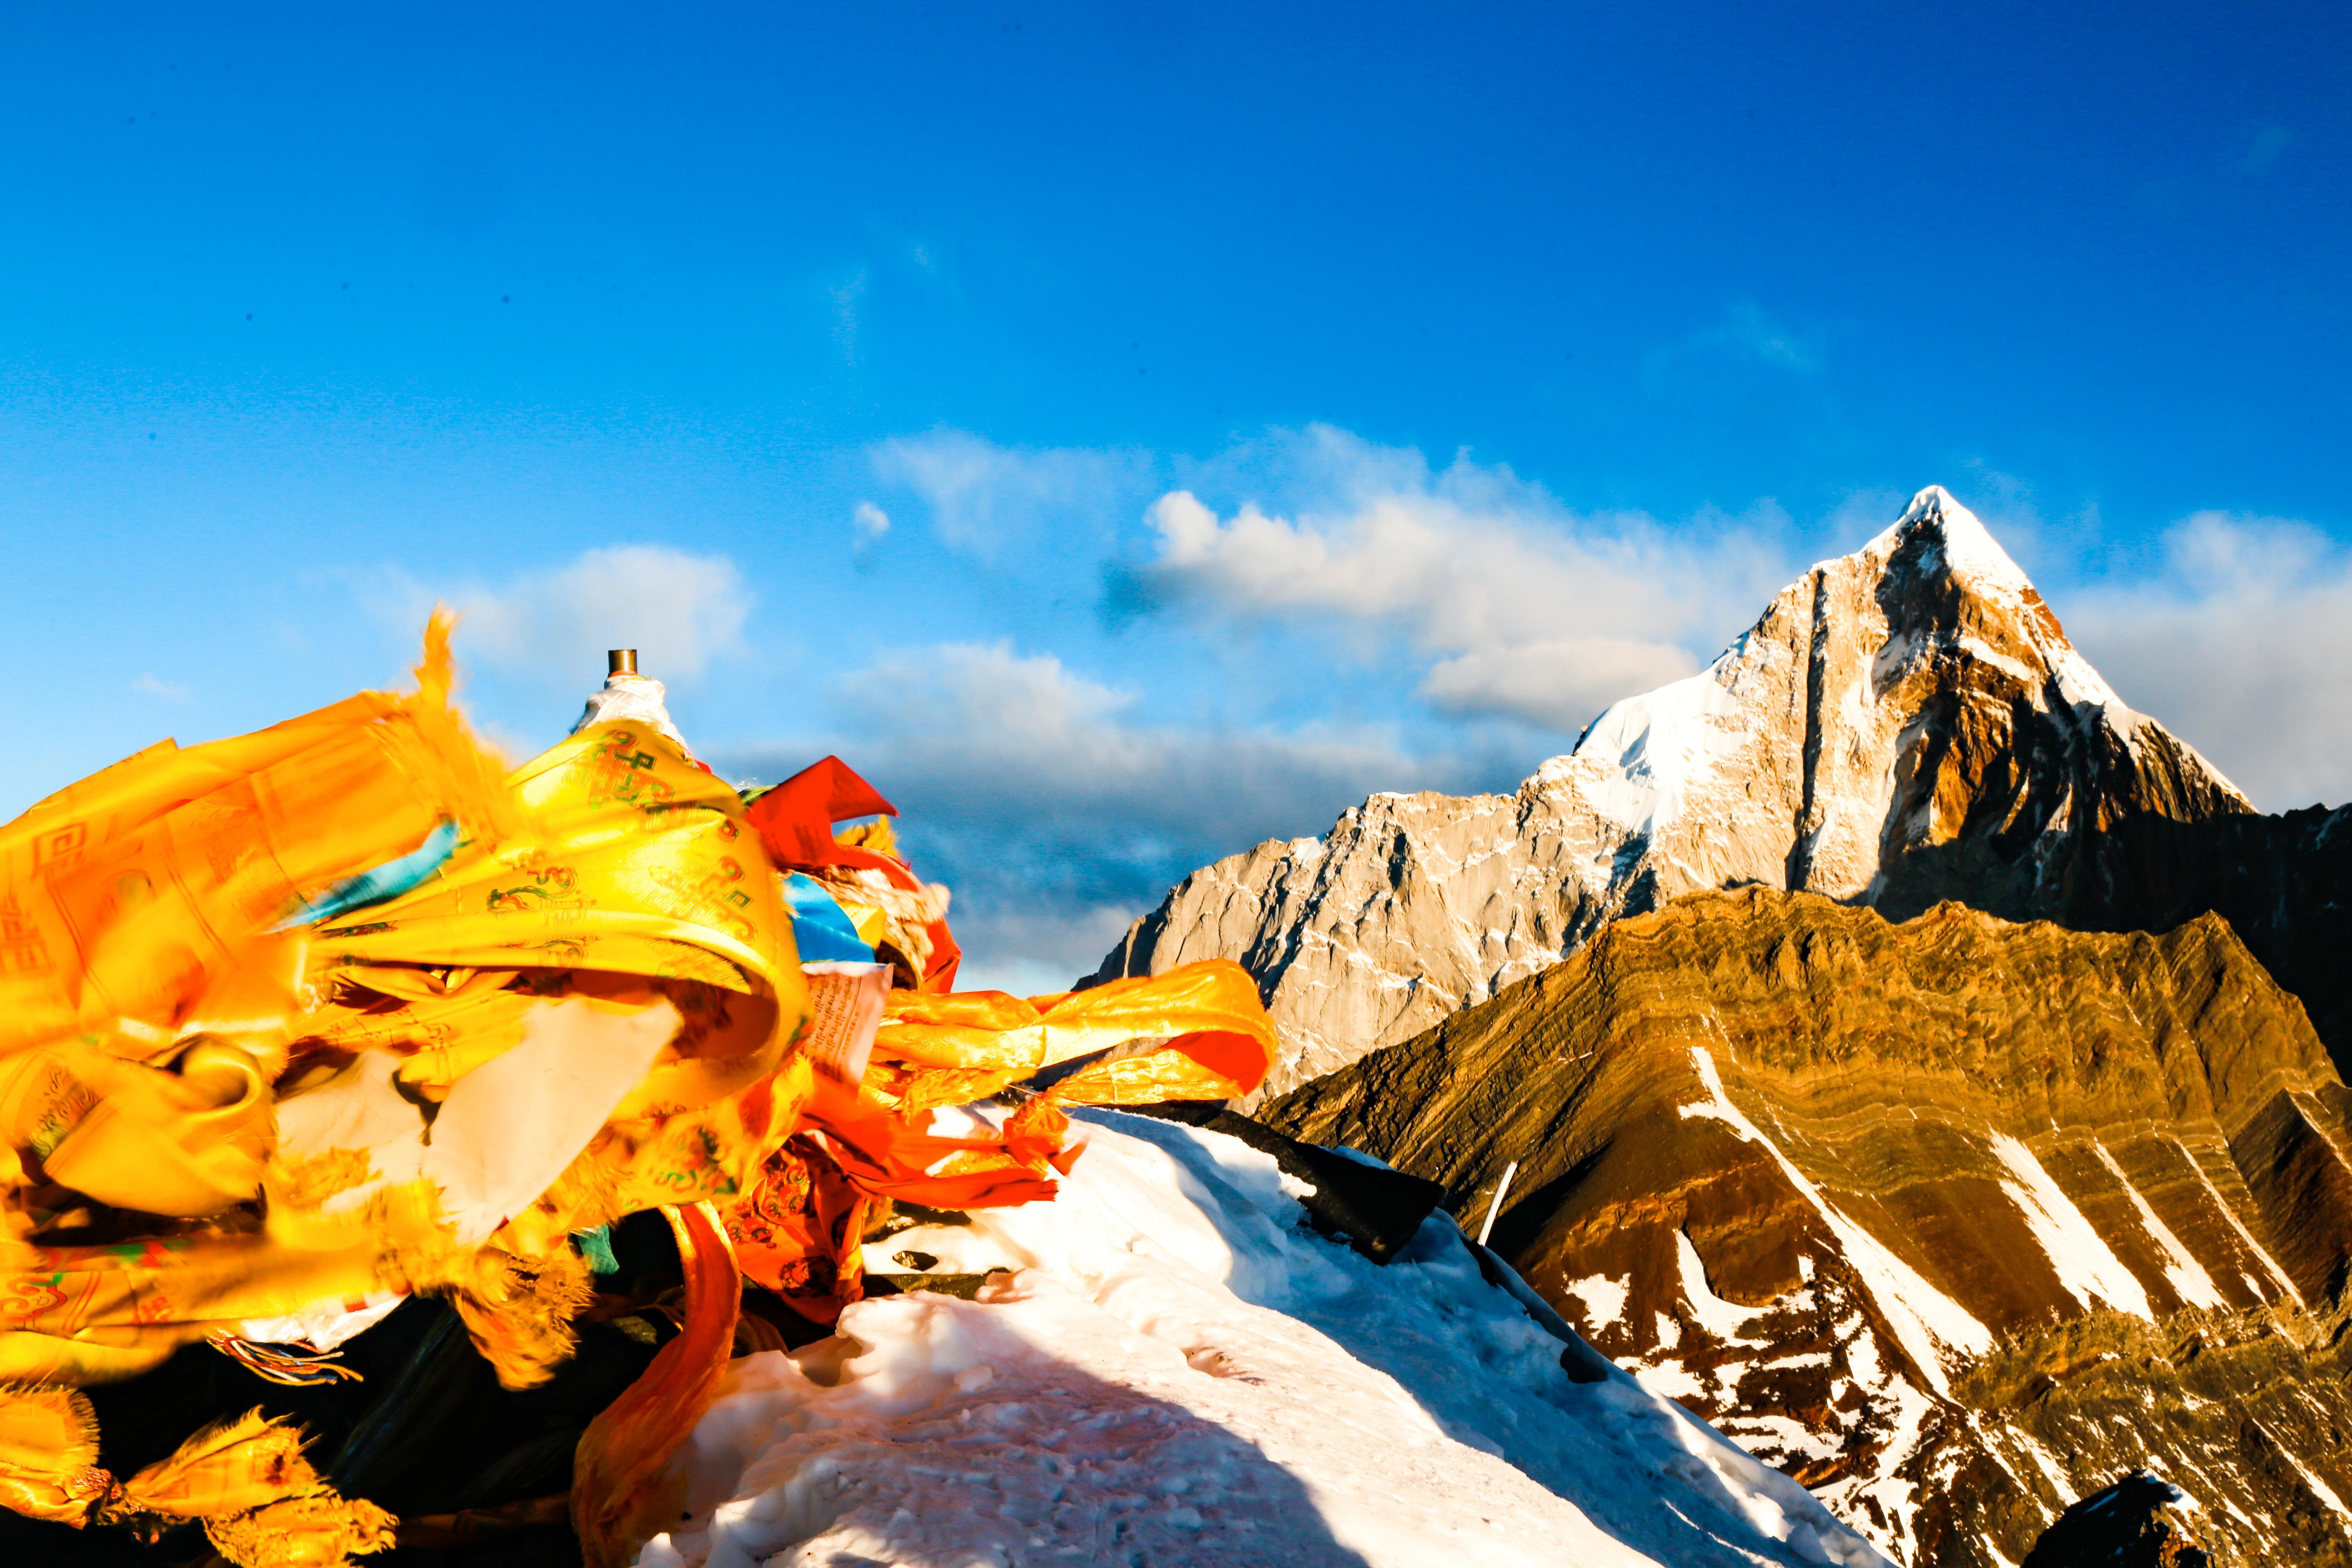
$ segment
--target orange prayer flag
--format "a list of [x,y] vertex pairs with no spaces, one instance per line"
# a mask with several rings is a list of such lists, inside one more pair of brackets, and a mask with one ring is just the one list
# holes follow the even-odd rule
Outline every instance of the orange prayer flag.
[[732,1350],[740,1294],[740,1274],[729,1236],[710,1204],[663,1208],[676,1237],[687,1279],[686,1321],[681,1333],[662,1347],[644,1373],[588,1426],[576,1450],[571,1514],[586,1568],[625,1568],[646,1542],[677,1518],[684,1480],[667,1475],[670,1459],[712,1402]]

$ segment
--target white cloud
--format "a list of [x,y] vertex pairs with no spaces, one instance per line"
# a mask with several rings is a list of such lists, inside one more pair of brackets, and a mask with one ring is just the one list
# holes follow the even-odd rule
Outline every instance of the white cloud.
[[1074,524],[1105,536],[1139,491],[1148,492],[1151,462],[1141,454],[1082,448],[1017,448],[999,446],[965,432],[942,428],[919,437],[888,438],[868,448],[868,460],[877,480],[913,491],[929,507],[940,539],[950,546],[984,558],[1034,539],[1048,529],[1066,530]]
[[1707,515],[1672,533],[1640,513],[1581,516],[1508,472],[1460,458],[1441,473],[1397,461],[1397,454],[1364,447],[1356,484],[1339,484],[1337,501],[1281,517],[1247,502],[1222,519],[1189,489],[1166,493],[1148,511],[1159,551],[1136,578],[1140,596],[1156,605],[1186,605],[1215,616],[1315,621],[1376,628],[1431,658],[1422,694],[1455,715],[1503,714],[1570,732],[1611,701],[1689,673],[1743,626],[1792,573],[1778,546],[1786,521],[1770,509],[1740,521]]
[[[877,443],[867,454],[877,478],[919,496],[945,543],[983,558],[1051,536],[1058,548],[1090,531],[1105,538],[1170,468],[1191,481],[1148,505],[1157,555],[1115,586],[1123,610],[1187,607],[1217,617],[1309,621],[1391,647],[1399,640],[1429,663],[1423,696],[1448,716],[1502,715],[1571,733],[1610,701],[1688,672],[1738,630],[1791,571],[1778,544],[1788,520],[1768,503],[1739,520],[1707,512],[1670,531],[1643,513],[1575,514],[1507,469],[1459,456],[1438,470],[1416,449],[1380,447],[1332,426],[1312,426],[1245,441],[1204,460],[1087,448],[1013,449],[949,428]],[[1731,314],[1744,353],[1780,361],[1798,352],[1755,312]],[[1202,494],[1287,497],[1289,508],[1251,500],[1221,519]]]
[[499,588],[463,588],[446,595],[462,615],[457,637],[466,654],[495,668],[555,676],[577,685],[602,677],[605,649],[634,646],[645,673],[663,679],[698,678],[713,658],[737,652],[751,601],[735,565],[728,557],[696,555],[656,544],[594,548],[559,568],[517,577]]
[[887,512],[871,501],[860,500],[855,509],[853,515],[853,527],[862,543],[878,539],[889,531],[890,520]]
[[2305,523],[2210,511],[2188,517],[2168,531],[2162,570],[2142,583],[2078,594],[2062,610],[2072,637],[2124,696],[2202,751],[2266,811],[2352,799],[2352,553]]
[[1001,643],[945,645],[890,655],[843,683],[851,705],[872,715],[868,754],[921,797],[951,803],[961,820],[1024,825],[1054,818],[1088,834],[1109,823],[1170,837],[1217,842],[1229,853],[1276,832],[1311,830],[1372,789],[1408,787],[1434,770],[1373,734],[1182,730],[1129,722],[1136,694],[1089,680],[1050,655],[1024,655]]
[[131,682],[132,690],[163,698],[168,700],[184,702],[192,697],[192,689],[185,684],[163,680],[152,673],[145,673]]
[[1603,605],[1617,626],[1650,626],[1670,634],[1689,618],[1675,583],[1640,561],[1611,560],[1572,536],[1544,536],[1517,517],[1471,514],[1441,498],[1406,493],[1375,497],[1343,516],[1293,520],[1267,516],[1252,504],[1222,521],[1189,491],[1174,491],[1154,503],[1150,517],[1161,543],[1154,567],[1159,581],[1235,612],[1275,615],[1312,612],[1393,623],[1410,631],[1423,647],[1444,649],[1506,646],[1561,633],[1570,622]]
[[1442,710],[1456,713],[1501,712],[1557,731],[1577,730],[1620,697],[1652,689],[1696,672],[1701,662],[1681,646],[1628,639],[1569,637],[1468,652],[1434,664],[1423,683],[1423,693]]

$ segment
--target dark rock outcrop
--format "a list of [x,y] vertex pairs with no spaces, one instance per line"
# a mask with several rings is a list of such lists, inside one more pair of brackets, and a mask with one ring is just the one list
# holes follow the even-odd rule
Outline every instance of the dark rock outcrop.
[[2021,1568],[2210,1568],[2214,1561],[2200,1543],[2180,1506],[2189,1500],[2178,1489],[2141,1470],[2073,1506],[2042,1538]]

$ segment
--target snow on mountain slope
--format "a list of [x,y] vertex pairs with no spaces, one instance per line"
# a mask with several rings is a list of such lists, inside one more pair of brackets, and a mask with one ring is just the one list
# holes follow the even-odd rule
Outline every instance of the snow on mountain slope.
[[971,1302],[925,1291],[853,1305],[835,1341],[740,1360],[688,1449],[688,1521],[645,1550],[644,1568],[740,1568],[843,1563],[1352,1565],[1550,1564],[1747,1568],[1756,1563],[1878,1565],[1885,1560],[1791,1482],[1589,1352],[1498,1263],[1491,1284],[1472,1247],[1442,1214],[1385,1269],[1312,1231],[1275,1161],[1232,1138],[1192,1127],[1095,1111],[1087,1152],[1055,1202],[975,1215],[970,1226],[921,1226],[872,1247],[928,1257],[939,1273],[1007,1268]]
[[2235,788],[2191,749],[2125,704],[2066,639],[2053,613],[1979,521],[1937,486],[1854,554],[1821,563],[1790,586],[1703,673],[1612,705],[1568,753],[1546,762],[1510,796],[1377,795],[1346,814],[1323,839],[1268,843],[1194,872],[1107,958],[1097,976],[1153,973],[1198,958],[1229,956],[1252,970],[1284,1035],[1285,1055],[1259,1096],[1266,1100],[1421,1029],[1564,956],[1604,921],[1695,889],[1753,882],[1873,903],[1897,920],[1949,897],[2012,919],[2051,912],[2085,834],[2148,816],[2191,821],[2252,810]]

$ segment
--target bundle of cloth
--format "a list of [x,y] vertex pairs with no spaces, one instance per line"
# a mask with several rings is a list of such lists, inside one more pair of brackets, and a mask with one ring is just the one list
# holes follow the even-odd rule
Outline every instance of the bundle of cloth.
[[1077,1153],[1062,1106],[1224,1099],[1256,1087],[1275,1041],[1251,978],[1221,962],[1049,997],[959,992],[945,889],[920,881],[897,850],[887,802],[835,758],[748,796],[698,763],[660,708],[658,684],[617,673],[566,742],[509,773],[451,709],[447,619],[435,617],[413,694],[369,693],[255,734],[183,750],[165,742],[49,797],[0,831],[0,1503],[39,1519],[157,1533],[192,1521],[240,1568],[336,1563],[395,1543],[400,1521],[364,1498],[343,1498],[304,1459],[300,1432],[254,1412],[194,1433],[169,1458],[121,1478],[101,1469],[87,1385],[136,1376],[199,1341],[278,1382],[332,1376],[338,1349],[417,1294],[445,1297],[506,1387],[542,1382],[569,1357],[593,1293],[590,1258],[615,1222],[652,1210],[668,1221],[684,1278],[680,1331],[579,1440],[568,1511],[590,1565],[621,1564],[676,1511],[669,1465],[733,1353],[746,1282],[822,1326],[863,1290],[859,1249],[876,1210],[897,1203],[961,1210],[1048,1198]]

